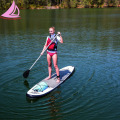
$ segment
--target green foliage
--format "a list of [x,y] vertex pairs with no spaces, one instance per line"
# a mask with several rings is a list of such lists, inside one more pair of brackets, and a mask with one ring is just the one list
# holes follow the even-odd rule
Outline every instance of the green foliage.
[[94,5],[98,8],[101,7],[102,4],[103,6],[104,0],[95,0],[93,1]]
[[6,8],[8,9],[10,5],[10,3],[6,3]]
[[36,5],[32,4],[30,4],[29,7],[31,9],[35,9],[36,7]]
[[78,1],[76,0],[70,0],[70,7],[72,8],[76,8],[78,3]]
[[82,0],[82,3],[85,8],[88,8],[90,5],[90,1],[88,0]]
[[69,0],[64,0],[63,2],[64,8],[69,8],[70,7],[70,3]]
[[47,2],[47,6],[50,7],[51,5],[50,1],[48,4]]
[[[104,4],[105,4],[110,7],[114,7],[112,6],[116,7],[120,6],[120,0],[15,0],[16,3],[20,9],[29,9],[27,8],[34,9],[39,7],[40,8],[44,7],[43,8],[45,7],[43,6],[49,6],[47,7],[54,6],[59,6],[61,8],[75,8],[80,5],[81,6],[85,7],[84,8],[88,7],[86,8],[90,7],[88,8],[92,7],[96,7],[99,8],[104,6]],[[0,0],[0,9],[8,9],[12,3],[14,1],[12,0]]]
[[0,5],[2,9],[6,9],[6,1],[2,0],[0,1]]

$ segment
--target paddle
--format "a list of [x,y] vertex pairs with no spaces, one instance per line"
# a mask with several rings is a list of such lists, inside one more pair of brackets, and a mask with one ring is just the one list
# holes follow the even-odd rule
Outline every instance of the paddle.
[[[29,73],[32,68],[40,58],[41,57],[41,53],[40,55],[33,64],[30,68],[23,73],[23,77],[26,78],[29,76]],[[51,44],[59,34],[57,34],[50,43],[43,52],[44,53]]]

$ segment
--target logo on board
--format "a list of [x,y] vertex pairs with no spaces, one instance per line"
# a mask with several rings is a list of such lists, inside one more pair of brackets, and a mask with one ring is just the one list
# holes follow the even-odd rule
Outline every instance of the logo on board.
[[[21,19],[20,15],[19,17],[20,11],[17,5],[16,5],[14,0],[13,1],[13,2],[9,9],[4,13],[1,15],[1,18],[6,19],[12,20]],[[17,11],[17,14],[14,13]]]

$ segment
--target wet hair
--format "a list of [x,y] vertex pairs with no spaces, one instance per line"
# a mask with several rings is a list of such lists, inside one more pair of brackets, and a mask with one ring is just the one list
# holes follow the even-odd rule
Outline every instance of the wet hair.
[[48,29],[53,29],[55,32],[55,27],[51,27]]

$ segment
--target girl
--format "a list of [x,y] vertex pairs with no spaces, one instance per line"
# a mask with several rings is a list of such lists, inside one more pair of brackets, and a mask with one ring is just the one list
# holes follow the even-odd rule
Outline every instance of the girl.
[[[50,79],[51,78],[52,66],[52,61],[51,61],[53,58],[53,63],[56,71],[57,77],[57,82],[60,82],[59,67],[58,69],[57,60],[57,45],[58,41],[61,43],[63,43],[63,39],[60,32],[58,32],[59,36],[56,37],[56,38],[48,48],[47,51],[47,55],[48,69],[49,75],[47,79],[46,80]],[[53,38],[54,40],[55,34],[55,27],[50,27],[49,30],[50,35],[47,37],[46,42],[41,53],[42,56],[44,51],[50,43]]]

